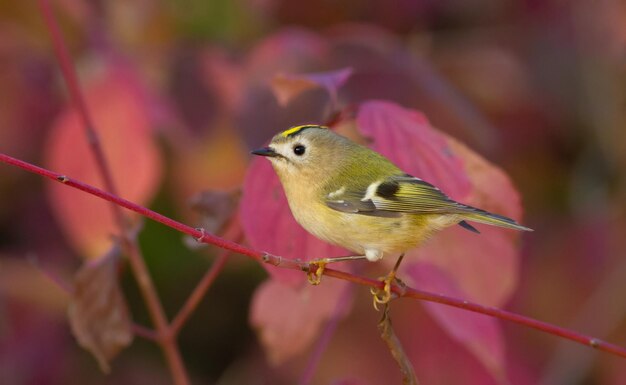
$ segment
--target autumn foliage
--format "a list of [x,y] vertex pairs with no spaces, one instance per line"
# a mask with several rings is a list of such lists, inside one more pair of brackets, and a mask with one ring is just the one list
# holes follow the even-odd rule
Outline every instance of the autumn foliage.
[[[118,196],[257,251],[301,262],[348,253],[316,239],[295,223],[276,175],[265,159],[252,159],[247,153],[290,125],[320,123],[385,155],[402,169],[435,185],[457,201],[511,217],[536,229],[531,235],[477,224],[481,234],[450,227],[406,256],[399,275],[408,287],[524,314],[625,346],[624,194],[624,92],[611,86],[626,73],[620,49],[626,42],[624,7],[610,2],[591,10],[576,2],[561,11],[554,1],[542,6],[513,1],[525,18],[518,19],[488,2],[453,11],[453,3],[401,2],[395,10],[383,1],[367,1],[368,6],[272,2],[191,1],[187,7],[177,4],[41,0],[0,6],[0,152],[107,191],[107,172]],[[204,247],[190,237],[140,217],[84,192],[1,165],[0,176],[0,383],[14,384],[117,383],[322,384],[399,384],[403,378],[375,327],[381,314],[372,309],[370,291],[346,280],[324,277],[320,286],[308,285],[305,272],[256,262],[213,246]],[[623,358],[604,353],[592,357],[587,348],[482,314],[402,297],[390,305],[394,329],[420,381],[426,384],[620,383],[626,381]],[[65,43],[95,135],[85,131],[84,112],[77,105],[52,45]],[[332,268],[370,279],[384,275],[396,260],[392,257],[379,262],[340,263]],[[46,16],[60,22],[60,40],[52,36]],[[94,154],[96,145],[104,152],[105,172]],[[565,97],[576,80],[575,100]],[[495,39],[480,28],[493,28]],[[543,37],[553,31],[555,41]]]

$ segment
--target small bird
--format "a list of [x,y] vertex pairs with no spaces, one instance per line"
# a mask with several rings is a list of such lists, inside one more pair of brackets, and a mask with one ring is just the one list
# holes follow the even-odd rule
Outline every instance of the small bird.
[[316,125],[302,125],[288,129],[274,136],[267,147],[254,150],[252,154],[268,157],[282,184],[292,213],[298,223],[313,235],[325,241],[352,251],[355,255],[314,260],[310,264],[318,266],[314,274],[309,273],[309,282],[319,285],[325,264],[332,262],[359,259],[378,261],[386,254],[400,254],[394,269],[382,280],[385,284],[382,292],[374,291],[374,305],[387,303],[391,298],[391,286],[397,270],[405,252],[421,244],[436,232],[457,223],[468,230],[479,233],[467,220],[521,231],[533,231],[509,218],[456,202],[443,193],[440,189],[421,179],[405,173],[385,157],[334,132],[327,127]]

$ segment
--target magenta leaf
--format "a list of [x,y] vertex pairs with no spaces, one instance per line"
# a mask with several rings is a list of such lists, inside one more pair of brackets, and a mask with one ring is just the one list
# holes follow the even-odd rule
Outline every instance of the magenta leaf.
[[[318,258],[348,255],[349,252],[322,241],[309,234],[296,222],[291,213],[282,187],[275,173],[267,159],[258,158],[253,160],[245,178],[240,210],[242,226],[247,239],[253,248],[291,259],[300,259],[304,261]],[[275,278],[295,286],[306,282],[305,273],[292,270],[269,268],[268,272]]]
[[[468,294],[469,298],[490,306],[500,306],[508,300],[517,283],[519,258],[518,241],[521,233],[515,231],[479,224],[474,224],[481,232],[480,236],[456,227],[446,230],[438,234],[421,248],[411,251],[419,258],[412,258],[413,261],[427,261],[445,270],[456,282],[462,290]],[[504,172],[452,138],[448,138],[449,147],[463,159],[467,173],[473,185],[471,193],[462,202],[519,220],[521,216],[521,207],[519,195]]]
[[462,159],[451,150],[445,136],[433,128],[423,114],[417,111],[406,109],[394,103],[383,101],[370,101],[362,104],[357,115],[357,125],[360,133],[373,141],[371,148],[385,156],[406,172],[436,185],[454,199],[461,199],[467,196],[472,188],[464,169]]
[[[325,322],[335,315],[338,310],[336,305],[342,298],[341,294],[347,284],[344,280],[326,280],[319,286],[306,285],[300,288],[295,288],[274,279],[270,279],[262,284],[255,293],[251,308],[251,324],[258,330],[260,340],[266,351],[270,361],[274,365],[278,365],[298,354],[303,352],[316,338]],[[349,312],[350,305],[343,309],[339,309],[342,317]]]
[[517,282],[519,256],[512,238],[506,234],[506,230],[477,225],[482,234],[475,234],[459,227],[447,229],[436,235],[422,247],[411,251],[407,255],[407,265],[427,262],[437,266],[446,272],[466,294],[464,298],[474,300],[487,305],[498,306],[503,304],[510,296]]
[[[488,370],[496,379],[503,380],[505,376],[504,340],[500,326],[496,319],[484,315],[445,306],[438,304],[426,302],[425,306],[428,311],[452,338],[464,345]],[[441,293],[458,298],[467,298],[466,293],[459,289],[453,279],[438,267],[424,263],[417,263],[410,266],[407,272],[403,277],[407,284],[430,292]]]
[[[422,114],[389,102],[371,101],[360,105],[356,119],[358,133],[367,138],[372,148],[386,156],[406,172],[434,184],[456,200],[514,218],[519,218],[521,210],[517,193],[504,173],[461,144],[432,127]],[[518,233],[509,230],[477,225],[483,234],[478,235],[457,227],[444,230],[420,248],[410,251],[400,272],[402,278],[407,270],[410,283],[420,287],[490,305],[500,305],[508,299],[517,281],[518,256],[516,245]],[[285,257],[306,260],[323,256],[336,256],[347,254],[314,238],[303,230],[292,217],[279,181],[266,159],[255,159],[248,170],[241,205],[241,219],[246,236],[253,247]],[[427,310],[451,337],[465,345],[496,379],[504,377],[503,341],[497,324],[486,318],[467,314],[463,311],[449,311],[427,306]],[[270,274],[284,283],[299,285],[304,281],[302,273],[270,269]],[[393,255],[385,258],[385,263],[394,263]],[[282,297],[276,294],[275,302],[282,302]]]
[[[422,114],[388,102],[371,101],[362,105],[357,116],[358,130],[372,141],[372,148],[385,155],[405,171],[436,185],[453,198],[461,202],[514,218],[519,218],[521,211],[518,194],[504,173],[458,142],[433,128]],[[482,234],[478,235],[457,227],[444,230],[424,245],[409,252],[400,273],[402,278],[404,269],[408,269],[410,281],[420,288],[492,305],[500,305],[508,299],[517,281],[518,267],[517,232],[488,226],[476,225]],[[462,311],[447,311],[434,306],[425,307],[450,335],[465,345],[490,371],[496,378],[504,373],[502,353],[503,340],[497,328],[487,319],[479,319]]]
[[[458,142],[433,128],[421,113],[387,102],[373,101],[362,104],[357,116],[358,130],[372,141],[372,148],[385,155],[402,169],[439,187],[447,194],[458,201],[513,218],[519,218],[521,211],[518,194],[504,173]],[[508,299],[516,283],[518,258],[516,243],[519,232],[482,225],[475,225],[483,234],[477,235],[460,228],[447,229],[435,235],[432,240],[410,252],[406,264],[416,263],[416,256],[440,267],[451,276],[459,287],[473,298],[489,305],[499,305]]]

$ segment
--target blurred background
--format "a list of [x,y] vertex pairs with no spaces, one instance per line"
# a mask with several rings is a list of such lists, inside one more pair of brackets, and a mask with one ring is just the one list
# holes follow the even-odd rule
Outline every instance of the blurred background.
[[[485,0],[311,1],[260,0],[110,1],[57,0],[52,2],[104,144],[110,154],[121,195],[191,225],[203,223],[199,192],[210,190],[236,194],[243,181],[251,148],[262,144],[277,131],[299,122],[330,120],[325,91],[312,89],[281,107],[271,91],[270,82],[276,74],[329,71],[350,67],[354,72],[338,95],[344,107],[369,99],[385,99],[424,112],[435,127],[455,137],[507,172],[524,200],[524,223],[536,231],[522,242],[518,286],[505,308],[626,346],[626,2],[615,0],[587,1]],[[68,294],[58,282],[69,285],[82,262],[105,254],[111,235],[98,211],[86,211],[92,201],[16,168],[0,165],[0,382],[4,384],[98,384],[171,383],[158,347],[139,338],[114,361],[110,375],[101,374],[94,359],[76,344],[67,321]],[[89,174],[80,125],[72,109],[37,2],[0,2],[0,152],[100,185],[99,177]],[[296,356],[277,366],[270,363],[248,321],[253,290],[268,276],[259,265],[235,255],[183,330],[179,344],[194,384],[294,383],[306,354]],[[514,384],[626,384],[626,361],[519,326],[505,323],[508,379]],[[141,224],[140,243],[168,315],[173,315],[214,259],[216,249],[190,249],[180,234],[150,221]],[[323,360],[314,383],[371,383],[336,368],[341,353],[330,344],[327,361]],[[148,325],[150,321],[129,271],[122,270],[124,290],[135,322]],[[438,346],[477,372],[468,353],[454,353],[453,341]],[[212,219],[215,231],[237,210],[231,207]],[[378,336],[349,316],[338,328],[354,328]],[[443,371],[457,367],[457,362],[428,362]],[[358,307],[370,306],[367,295],[357,296]],[[452,383],[433,375],[426,383]],[[438,327],[426,319],[417,330]],[[475,377],[486,383],[496,381],[483,373]]]

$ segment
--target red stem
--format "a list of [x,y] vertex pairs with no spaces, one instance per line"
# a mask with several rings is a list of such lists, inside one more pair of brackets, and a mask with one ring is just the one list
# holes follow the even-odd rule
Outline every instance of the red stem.
[[150,329],[140,325],[134,324],[133,325],[132,329],[134,334],[148,340],[159,343],[158,342],[159,338],[156,332]]
[[[168,363],[175,384],[186,385],[190,383],[174,336],[171,334],[166,316],[140,250],[133,237],[128,236],[129,228],[123,212],[118,205],[112,205],[111,208],[121,234],[121,238],[133,272],[156,329],[160,345]],[[87,140],[90,147],[106,189],[116,196],[117,191],[97,132],[83,93],[80,88],[76,73],[59,27],[48,0],[39,0],[38,4],[51,37],[56,57],[58,61],[72,101],[83,124]]]
[[[117,191],[114,184],[108,164],[92,119],[88,109],[86,101],[80,88],[75,69],[66,46],[59,27],[48,0],[38,0],[39,6],[48,30],[50,34],[56,58],[58,62],[69,93],[71,101],[77,110],[86,134],[87,141],[95,158],[97,166],[104,183],[106,190],[117,195]],[[113,214],[119,224],[123,227],[124,221],[121,211],[112,206]]]
[[[306,271],[310,270],[310,265],[306,262],[287,259],[251,249],[237,243],[226,240],[198,229],[193,228],[126,200],[79,181],[73,180],[65,176],[0,153],[0,161],[60,182],[119,205],[195,238],[204,243],[211,244],[277,267]],[[583,344],[621,357],[626,358],[626,349],[616,345],[563,328],[500,309],[479,305],[463,300],[410,288],[394,285],[391,290],[399,296],[434,302],[491,316],[516,323]],[[332,269],[326,268],[323,273],[328,276],[344,280],[361,285],[383,289],[382,282],[353,274]]]
[[231,252],[223,248],[220,253],[209,270],[205,274],[186,301],[179,312],[173,320],[171,324],[171,331],[175,336],[179,333],[182,327],[193,313],[204,296],[224,267]]
[[[205,274],[187,299],[185,303],[181,308],[179,312],[170,324],[171,332],[173,335],[177,336],[185,323],[193,313],[206,293],[212,285],[217,277],[223,269],[232,251],[225,249],[221,249],[220,253],[212,266]],[[231,220],[224,232],[224,237],[237,240],[242,238],[241,230],[236,221]]]

